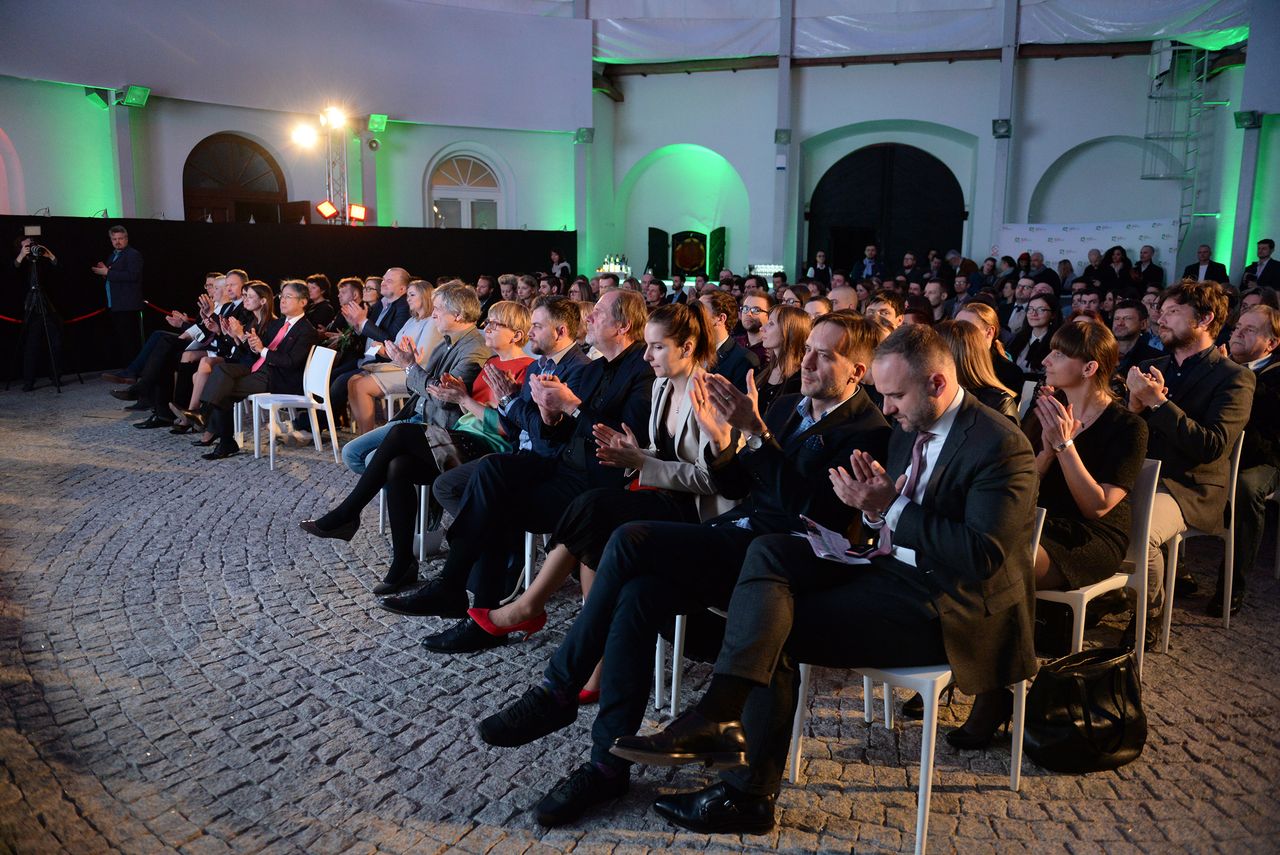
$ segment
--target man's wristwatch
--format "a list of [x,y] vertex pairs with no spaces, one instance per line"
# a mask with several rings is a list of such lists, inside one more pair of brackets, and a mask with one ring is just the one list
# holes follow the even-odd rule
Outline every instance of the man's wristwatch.
[[501,409],[505,409],[509,407],[513,399],[512,395],[508,394],[500,397],[499,401],[499,405]]
[[766,428],[763,433],[756,435],[749,435],[745,440],[747,448],[753,451],[758,450],[768,441],[774,439],[771,431]]
[[572,418],[576,419],[580,417],[581,413],[580,407],[575,407],[569,414]]

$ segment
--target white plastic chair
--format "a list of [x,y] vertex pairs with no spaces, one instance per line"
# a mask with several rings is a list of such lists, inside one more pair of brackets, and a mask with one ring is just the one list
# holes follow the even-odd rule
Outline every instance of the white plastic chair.
[[1234,569],[1234,535],[1235,523],[1234,500],[1237,488],[1238,472],[1242,450],[1244,434],[1242,430],[1231,452],[1229,476],[1226,492],[1227,499],[1226,512],[1228,523],[1224,531],[1210,532],[1192,528],[1174,535],[1168,543],[1168,558],[1166,562],[1164,584],[1165,600],[1160,641],[1161,652],[1168,653],[1177,566],[1182,542],[1193,537],[1212,536],[1221,537],[1225,540],[1223,596],[1223,628],[1229,630]]
[[[869,723],[873,717],[873,682],[884,683],[885,727],[893,728],[893,686],[920,693],[924,703],[924,717],[922,730],[915,853],[923,855],[926,846],[929,808],[931,797],[939,701],[939,695],[954,676],[950,667],[945,665],[898,668],[872,668],[860,667],[852,669],[863,675],[864,697],[864,719]],[[1011,755],[1010,788],[1016,792],[1020,786],[1020,780],[1027,685],[1025,680],[1010,686],[1014,696]],[[794,784],[798,781],[804,724],[807,712],[807,700],[811,677],[811,666],[801,663],[799,670],[801,682],[796,714],[794,719],[788,770],[789,779]],[[1045,516],[1045,510],[1037,507],[1031,544],[1033,560],[1038,546]]]
[[[1087,606],[1089,602],[1105,593],[1127,587],[1132,589],[1136,596],[1135,615],[1136,631],[1135,638],[1144,638],[1148,615],[1147,598],[1147,554],[1152,508],[1161,466],[1160,461],[1147,459],[1130,495],[1131,523],[1129,547],[1121,568],[1129,568],[1095,584],[1065,591],[1037,591],[1036,599],[1068,605],[1073,613],[1071,652],[1082,651]],[[1136,666],[1141,681],[1145,645],[1135,644]]]
[[411,396],[409,393],[400,393],[396,394],[387,394],[385,397],[386,416],[389,422],[400,408]]
[[1019,400],[1019,423],[1024,418],[1034,402],[1035,392],[1037,381],[1031,380],[1024,382],[1021,394]]
[[274,470],[275,452],[275,438],[277,431],[277,416],[280,409],[292,411],[305,408],[308,413],[316,450],[323,451],[320,427],[317,415],[318,410],[324,412],[330,435],[335,463],[340,463],[340,451],[335,420],[329,396],[330,375],[337,353],[333,349],[315,346],[309,355],[304,371],[302,395],[261,393],[250,396],[253,408],[254,452],[255,459],[260,457],[260,425],[259,410],[266,410],[269,429],[268,441],[270,469]]

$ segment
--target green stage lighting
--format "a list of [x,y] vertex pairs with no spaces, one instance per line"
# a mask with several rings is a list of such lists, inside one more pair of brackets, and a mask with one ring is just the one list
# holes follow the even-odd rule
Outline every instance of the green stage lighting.
[[145,107],[151,90],[147,87],[135,85],[128,85],[123,92],[117,103],[132,107]]
[[385,131],[388,120],[388,114],[370,114],[368,120],[367,129],[373,133],[381,133]]

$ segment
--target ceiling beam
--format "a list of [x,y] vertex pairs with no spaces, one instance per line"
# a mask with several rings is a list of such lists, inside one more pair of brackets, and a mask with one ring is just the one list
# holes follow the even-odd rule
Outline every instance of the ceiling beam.
[[622,92],[614,82],[607,77],[601,74],[593,74],[593,91],[601,92],[614,101],[620,103],[624,101],[624,97]]

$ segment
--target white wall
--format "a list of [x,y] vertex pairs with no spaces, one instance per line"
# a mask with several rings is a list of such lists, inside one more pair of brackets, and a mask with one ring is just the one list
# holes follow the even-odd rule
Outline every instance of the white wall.
[[89,216],[103,207],[117,217],[121,210],[113,159],[108,112],[91,104],[85,97],[83,88],[0,77],[0,133],[10,141],[8,146],[0,138],[0,158],[4,159],[7,193],[0,197],[0,213],[27,214],[48,206],[54,216]]

